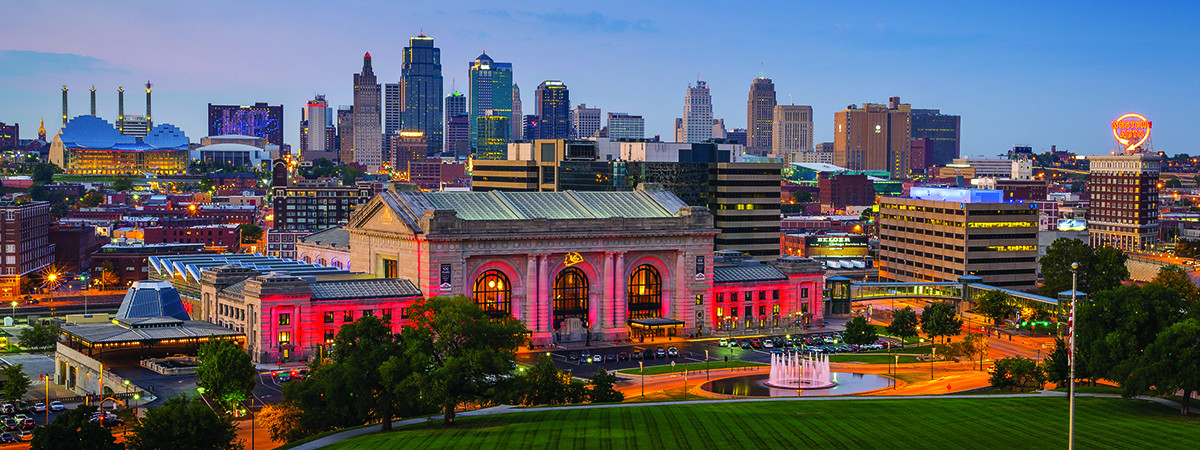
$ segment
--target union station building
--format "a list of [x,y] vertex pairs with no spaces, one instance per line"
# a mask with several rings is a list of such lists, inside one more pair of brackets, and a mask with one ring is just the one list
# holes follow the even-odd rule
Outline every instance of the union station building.
[[758,328],[806,323],[822,319],[821,298],[822,275],[818,265],[783,259],[754,268],[743,264],[714,264],[713,240],[718,231],[707,208],[689,206],[668,191],[638,189],[631,192],[445,192],[385,191],[360,207],[345,228],[349,234],[350,266],[377,277],[409,279],[425,296],[462,295],[472,298],[489,314],[514,316],[528,327],[532,345],[591,340],[621,340],[663,336],[707,335],[719,329]]

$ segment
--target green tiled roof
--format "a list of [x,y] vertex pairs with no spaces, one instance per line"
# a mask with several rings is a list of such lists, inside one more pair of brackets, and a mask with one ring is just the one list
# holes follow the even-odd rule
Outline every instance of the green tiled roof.
[[677,217],[680,208],[687,205],[668,191],[598,192],[577,192],[573,191],[553,192],[432,192],[402,191],[385,193],[386,202],[412,225],[428,209],[454,210],[459,218],[465,220],[525,220],[541,218],[548,219],[587,219],[617,217],[634,218],[662,218]]

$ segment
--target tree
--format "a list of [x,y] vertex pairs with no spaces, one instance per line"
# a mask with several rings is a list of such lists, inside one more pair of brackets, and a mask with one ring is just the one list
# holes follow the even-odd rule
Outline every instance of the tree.
[[254,224],[242,224],[238,227],[241,234],[241,242],[246,243],[252,243],[261,239],[263,232],[262,228]]
[[846,343],[854,345],[863,345],[875,342],[878,338],[875,327],[869,324],[864,316],[856,316],[846,324],[843,339]]
[[1002,324],[1004,320],[1008,318],[1015,312],[1016,308],[1010,304],[1008,295],[1001,291],[993,290],[984,294],[976,304],[975,311],[980,314],[991,319],[994,325],[998,326]]
[[91,415],[98,409],[94,406],[81,405],[74,409],[62,412],[48,425],[34,428],[30,450],[116,450],[125,449],[124,445],[116,443],[115,436],[99,422],[89,422]]
[[1200,391],[1200,321],[1194,318],[1175,323],[1157,335],[1153,343],[1146,347],[1131,375],[1129,384],[1126,388],[1126,396],[1148,391],[1160,395],[1168,395],[1183,390],[1181,415],[1188,416],[1189,400],[1194,392]]
[[1045,282],[1040,290],[1043,296],[1055,297],[1061,292],[1070,290],[1072,277],[1071,263],[1079,263],[1077,286],[1079,291],[1090,293],[1111,289],[1120,285],[1121,281],[1130,276],[1125,264],[1127,257],[1121,250],[1106,245],[1095,249],[1078,239],[1059,238],[1053,242],[1040,262]]
[[530,406],[537,405],[552,405],[563,404],[567,402],[567,394],[570,378],[557,368],[549,355],[542,354],[519,381],[516,385],[521,387],[517,400],[522,404]]
[[1069,350],[1065,341],[1061,338],[1056,338],[1054,349],[1044,358],[1043,367],[1049,381],[1058,384],[1062,384],[1070,381]]
[[53,183],[53,174],[63,172],[59,167],[53,164],[45,163],[37,163],[32,167],[31,176],[34,184],[48,184]]
[[802,190],[792,191],[791,197],[793,202],[797,204],[810,203],[813,201],[813,196],[811,192]]
[[104,196],[98,192],[93,190],[86,193],[80,200],[80,204],[85,207],[95,207],[99,205],[104,202]]
[[1178,177],[1172,176],[1167,176],[1167,180],[1164,184],[1164,188],[1182,188],[1183,186],[1181,181]]
[[924,308],[921,317],[921,325],[924,331],[930,338],[943,337],[943,342],[945,337],[960,335],[962,326],[962,319],[958,315],[953,305],[947,302],[936,302],[930,304]]
[[39,322],[34,322],[30,327],[22,330],[18,337],[20,345],[28,349],[37,348],[46,348],[54,346],[62,332],[58,325],[52,323],[48,324],[43,324]]
[[511,316],[491,317],[479,308],[472,299],[462,296],[438,297],[420,301],[410,308],[410,322],[403,331],[405,348],[404,354],[418,370],[408,379],[408,386],[420,394],[423,399],[436,405],[443,411],[445,423],[453,423],[457,406],[465,402],[486,400],[488,392],[497,379],[510,373],[514,363],[515,350],[523,341],[527,331],[523,325]]
[[279,442],[289,442],[301,439],[307,435],[301,427],[301,419],[304,413],[294,402],[285,401],[278,403],[265,405],[258,413],[256,419],[259,425],[267,429],[272,439]]
[[216,413],[197,397],[190,398],[182,395],[170,398],[159,407],[146,410],[145,417],[132,427],[133,433],[126,443],[131,450],[172,449],[180,450],[199,449],[242,449],[243,445],[237,434],[237,428],[228,417],[224,417]]
[[601,403],[620,402],[624,400],[624,394],[614,389],[614,385],[618,379],[615,374],[599,369],[590,379],[592,386],[589,394],[589,398],[592,403]]
[[4,399],[11,403],[15,403],[22,398],[27,392],[31,383],[30,379],[23,373],[23,364],[7,365],[0,370],[0,374],[4,375],[6,379],[3,386],[3,393]]
[[122,192],[130,190],[133,188],[133,183],[131,179],[127,177],[119,177],[112,182],[111,186],[112,190],[118,192]]
[[1156,276],[1150,282],[1161,285],[1174,290],[1190,303],[1196,303],[1200,298],[1200,291],[1183,268],[1173,265],[1168,265],[1161,268]]
[[891,324],[887,326],[886,331],[891,335],[901,338],[902,345],[904,340],[918,335],[917,326],[919,322],[916,312],[910,307],[906,307],[902,309],[894,311]]
[[1142,353],[1154,341],[1160,332],[1185,318],[1187,304],[1175,290],[1153,283],[1141,287],[1124,286],[1114,290],[1102,291],[1089,295],[1089,301],[1077,303],[1076,322],[1078,361],[1089,369],[1091,377],[1108,379],[1126,388],[1130,376],[1139,365]]
[[27,192],[32,199],[36,201],[48,201],[50,198],[50,192],[44,185],[40,184],[35,184],[29,188]]
[[101,265],[101,276],[97,279],[103,288],[110,288],[120,283],[120,278],[116,271],[114,264],[110,261],[104,261]]
[[1126,264],[1128,257],[1122,250],[1108,245],[1104,245],[1095,249],[1092,265],[1093,272],[1088,274],[1090,278],[1088,285],[1089,290],[1084,292],[1094,292],[1114,289],[1121,286],[1121,281],[1129,278],[1130,274]]
[[1034,359],[1020,357],[1006,357],[995,362],[994,371],[990,378],[990,384],[994,387],[1000,389],[1017,389],[1031,387],[1040,387],[1045,381],[1045,375]]
[[250,396],[255,385],[258,373],[251,361],[250,355],[229,339],[218,339],[202,344],[198,351],[199,366],[196,371],[198,380],[197,385],[203,388],[205,394],[214,399],[229,411]]

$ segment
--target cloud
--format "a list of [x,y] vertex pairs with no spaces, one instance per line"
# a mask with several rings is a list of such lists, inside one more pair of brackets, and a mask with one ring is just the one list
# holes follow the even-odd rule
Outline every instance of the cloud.
[[0,55],[0,78],[11,78],[36,77],[54,74],[86,73],[90,74],[101,73],[126,73],[128,72],[104,60],[89,56],[69,53],[54,53],[23,50],[1,50]]

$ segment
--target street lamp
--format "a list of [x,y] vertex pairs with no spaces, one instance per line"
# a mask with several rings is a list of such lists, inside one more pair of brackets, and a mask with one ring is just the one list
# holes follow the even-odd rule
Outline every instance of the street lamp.
[[1070,380],[1069,397],[1069,420],[1068,449],[1073,450],[1074,438],[1075,393],[1075,335],[1077,272],[1079,264],[1075,262],[1071,264],[1072,282],[1069,328],[1069,376]]
[[643,361],[639,361],[639,372],[641,379],[641,396],[644,397],[644,363]]

